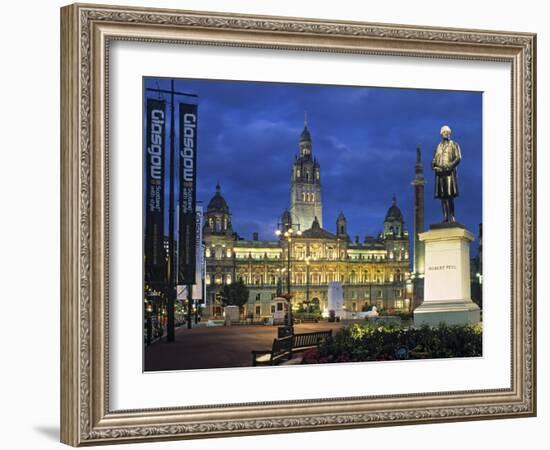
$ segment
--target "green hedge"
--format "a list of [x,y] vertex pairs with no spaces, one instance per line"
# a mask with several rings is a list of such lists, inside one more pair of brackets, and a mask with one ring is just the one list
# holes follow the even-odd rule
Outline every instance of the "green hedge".
[[443,323],[438,327],[426,327],[404,329],[386,325],[365,325],[353,324],[338,331],[336,335],[323,341],[318,348],[305,351],[303,360],[304,364],[347,362],[376,361],[408,359],[450,358],[457,357],[476,357],[482,355],[482,325],[458,326],[447,326]]

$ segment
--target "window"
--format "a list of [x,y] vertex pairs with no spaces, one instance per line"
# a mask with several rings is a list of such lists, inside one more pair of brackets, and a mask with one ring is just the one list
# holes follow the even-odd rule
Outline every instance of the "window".
[[381,290],[377,290],[377,298],[383,298],[383,291]]
[[259,305],[257,305],[255,309],[256,316],[262,315],[261,314],[261,306]]
[[[273,293],[271,295],[271,300],[274,300],[276,295],[277,294]],[[273,311],[271,312],[274,312],[274,306],[272,306]]]
[[395,308],[398,309],[403,309],[404,305],[404,304],[403,300],[396,300],[395,303]]
[[255,298],[256,302],[262,301],[261,300],[261,293],[257,293]]
[[357,305],[354,301],[352,304],[352,311],[357,311]]
[[227,274],[226,277],[226,284],[231,284],[232,282],[232,278],[231,274]]
[[301,173],[300,169],[297,169],[296,174],[297,177],[300,177]]
[[353,299],[357,299],[357,291],[352,291],[351,294],[351,298]]
[[402,296],[402,290],[400,289],[396,289],[394,293],[396,298],[401,298]]
[[205,279],[205,281],[206,285],[210,285],[211,283],[211,278],[210,274],[206,274]]
[[278,302],[277,305],[277,311],[283,311],[283,304],[282,302]]
[[271,305],[271,312],[272,314],[275,313],[275,305]]
[[206,248],[205,253],[206,258],[210,258],[211,256],[211,252],[210,248]]
[[229,259],[232,255],[232,253],[231,249],[227,249],[226,254],[226,255]]
[[365,291],[364,294],[364,298],[369,299],[370,297],[370,293],[369,291]]

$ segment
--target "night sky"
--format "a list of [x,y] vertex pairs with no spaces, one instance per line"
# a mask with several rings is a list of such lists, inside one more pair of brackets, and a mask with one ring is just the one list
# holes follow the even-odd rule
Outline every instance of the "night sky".
[[[425,212],[425,227],[442,220],[440,201],[433,199],[434,176],[430,166],[434,150],[440,139],[439,130],[445,123],[453,129],[451,138],[461,145],[462,161],[458,167],[460,197],[455,200],[456,218],[477,236],[482,213],[482,93],[476,92],[335,86],[300,84],[176,79],[175,90],[197,94],[197,99],[186,99],[198,103],[198,183],[197,200],[207,205],[214,192],[218,179],[232,215],[233,230],[246,239],[252,239],[252,232],[259,231],[260,239],[271,240],[282,212],[289,207],[291,166],[299,148],[298,143],[304,124],[305,110],[313,145],[313,154],[320,163],[321,173],[324,228],[334,233],[337,214],[341,211],[346,215],[349,237],[376,235],[382,230],[384,218],[394,194],[411,234],[413,227],[413,189],[410,183],[414,177],[417,144],[421,146],[426,181]],[[144,87],[170,89],[169,79],[144,78]],[[159,97],[146,90],[145,96]],[[478,253],[474,243],[472,253]],[[176,97],[183,102],[186,97]]]

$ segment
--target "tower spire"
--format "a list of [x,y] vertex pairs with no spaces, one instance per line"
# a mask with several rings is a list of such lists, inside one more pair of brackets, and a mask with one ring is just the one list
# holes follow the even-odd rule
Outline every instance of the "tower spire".
[[304,127],[307,127],[307,111],[304,111]]

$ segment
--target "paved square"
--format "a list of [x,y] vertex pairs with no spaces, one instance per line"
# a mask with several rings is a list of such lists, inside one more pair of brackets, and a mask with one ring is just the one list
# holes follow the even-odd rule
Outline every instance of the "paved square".
[[[277,326],[249,325],[244,325],[225,327],[207,327],[202,325],[192,329],[181,327],[176,331],[176,342],[166,342],[165,338],[147,347],[144,354],[145,371],[219,368],[242,367],[252,367],[252,350],[271,350],[273,339],[277,337]],[[295,333],[301,333],[328,330],[335,332],[342,327],[343,323],[335,323],[322,322],[318,323],[308,323],[295,325]]]

